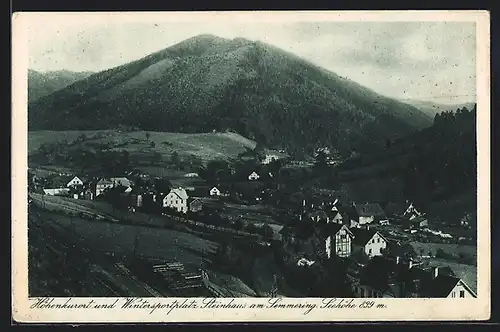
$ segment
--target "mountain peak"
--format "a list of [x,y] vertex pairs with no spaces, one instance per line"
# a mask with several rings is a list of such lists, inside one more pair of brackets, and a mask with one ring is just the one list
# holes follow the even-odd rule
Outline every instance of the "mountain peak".
[[200,55],[204,53],[210,49],[221,45],[226,43],[230,40],[211,34],[201,34],[189,38],[178,43],[168,48],[171,51],[185,53],[188,55]]
[[378,95],[365,88],[342,79],[330,72],[291,53],[260,41],[253,41],[243,38],[228,39],[208,34],[200,34],[144,58],[91,76],[30,105],[29,124],[31,129],[109,129],[121,124],[132,125],[145,130],[185,132],[204,132],[231,129],[245,136],[271,146],[287,141],[285,148],[298,151],[302,149],[313,150],[318,143],[350,151],[355,148],[403,135],[431,124],[433,120],[412,106]]
[[219,40],[223,39],[224,40],[228,40],[226,39],[213,34],[205,33],[207,34],[202,34],[196,35],[186,40],[192,39],[201,40]]

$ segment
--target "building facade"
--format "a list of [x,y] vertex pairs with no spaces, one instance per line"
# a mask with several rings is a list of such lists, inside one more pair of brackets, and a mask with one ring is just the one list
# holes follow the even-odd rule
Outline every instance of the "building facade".
[[67,184],[67,187],[72,187],[83,186],[84,184],[84,183],[81,179],[76,176],[74,178],[70,180]]
[[210,196],[220,196],[221,194],[220,190],[216,187],[213,187],[209,192]]
[[374,230],[364,229],[359,229],[353,228],[351,231],[354,236],[352,243],[353,243],[353,252],[362,253],[369,257],[380,256],[384,253],[383,252],[387,247],[387,241],[383,235],[379,232]]
[[181,188],[174,188],[163,198],[163,202],[162,206],[172,208],[178,212],[187,213],[188,209],[188,195],[185,189]]
[[342,257],[348,257],[351,255],[352,247],[352,240],[353,236],[351,232],[345,225],[333,224],[328,224],[325,228],[326,233],[325,246],[325,250],[327,258],[330,258],[335,256]]

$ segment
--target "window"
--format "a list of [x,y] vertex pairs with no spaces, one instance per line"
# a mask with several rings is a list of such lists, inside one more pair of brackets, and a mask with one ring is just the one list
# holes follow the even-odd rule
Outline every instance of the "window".
[[363,299],[364,296],[364,290],[362,287],[360,290],[360,294]]
[[380,243],[380,238],[377,238],[377,243]]
[[369,252],[369,254],[372,254],[372,249],[370,247]]
[[462,290],[460,292],[460,298],[465,298],[465,292],[466,291]]
[[454,292],[452,292],[452,298],[455,298],[456,297],[456,293]]
[[345,235],[341,235],[341,239],[344,240],[348,237]]

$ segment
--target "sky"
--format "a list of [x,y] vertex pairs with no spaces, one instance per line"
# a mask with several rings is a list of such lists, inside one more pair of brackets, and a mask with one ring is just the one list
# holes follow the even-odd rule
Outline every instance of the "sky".
[[28,28],[29,48],[29,65],[31,69],[42,71],[60,70],[81,71],[100,71],[135,60],[199,34],[212,34],[226,38],[242,37],[265,42],[286,50],[342,76],[347,77],[383,95],[399,99],[418,99],[450,104],[475,101],[476,85],[476,28],[474,22],[438,22],[383,22],[337,21],[261,22],[228,20],[164,22],[166,20],[131,22],[73,19],[57,20],[48,18],[31,21]]

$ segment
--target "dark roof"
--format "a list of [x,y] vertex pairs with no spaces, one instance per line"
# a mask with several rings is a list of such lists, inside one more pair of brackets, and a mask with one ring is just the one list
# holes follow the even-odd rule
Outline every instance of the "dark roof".
[[362,245],[362,246],[366,245],[368,241],[372,239],[372,238],[377,232],[378,231],[372,229],[368,229],[352,228],[351,231],[354,236],[353,240],[353,244]]
[[426,297],[435,298],[443,298],[448,296],[453,288],[454,288],[461,279],[453,276],[445,275],[440,273],[437,277],[433,278],[431,277],[426,280],[421,280],[421,294]]
[[362,284],[368,285],[382,291],[390,292],[393,290],[392,285],[404,283],[405,297],[416,295],[420,297],[439,298],[447,297],[455,286],[460,282],[475,296],[475,294],[461,279],[453,275],[453,271],[447,267],[440,267],[438,275],[434,278],[433,269],[424,269],[418,266],[414,266],[410,268],[408,264],[404,262],[397,264],[395,260],[385,257],[377,256],[372,258],[362,271],[360,280]]
[[456,276],[455,272],[448,266],[442,266],[444,267],[439,267],[439,274],[441,275]]
[[110,180],[106,178],[102,178],[97,182],[98,186],[100,184],[112,184],[114,183]]
[[[333,223],[326,223],[319,226],[320,230],[323,234],[330,235],[332,235],[337,234],[340,229],[344,226],[343,224]],[[345,228],[347,229],[348,233],[352,234],[350,230],[346,227]]]
[[194,197],[189,197],[188,201],[190,205],[191,204],[195,202],[198,203],[200,203],[201,205],[202,202],[200,198]]
[[198,197],[194,196],[189,198],[193,199],[191,201],[191,202],[195,201],[195,200],[200,202],[205,205],[216,205],[223,204],[217,199],[216,199],[208,197]]
[[379,204],[373,203],[366,203],[364,204],[360,204],[355,206],[356,211],[359,216],[362,217],[367,217],[372,216],[385,218],[386,217],[385,213],[382,209]]

